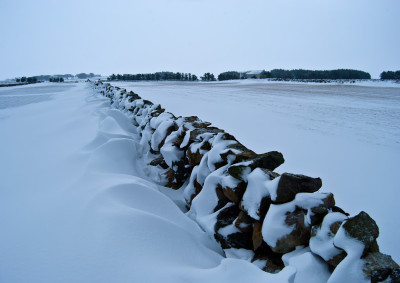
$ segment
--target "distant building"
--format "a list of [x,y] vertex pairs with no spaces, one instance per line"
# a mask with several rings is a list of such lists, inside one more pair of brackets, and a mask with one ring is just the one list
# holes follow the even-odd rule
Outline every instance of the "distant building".
[[257,78],[257,79],[261,78],[263,70],[251,70],[253,71],[249,71],[242,73],[241,72],[241,77],[244,78],[248,79],[249,78]]

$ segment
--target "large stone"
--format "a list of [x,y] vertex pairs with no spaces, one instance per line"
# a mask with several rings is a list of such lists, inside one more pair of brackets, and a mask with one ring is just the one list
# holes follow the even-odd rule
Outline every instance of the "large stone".
[[253,219],[249,216],[243,211],[241,211],[238,216],[234,222],[234,224],[237,228],[243,232],[248,233],[250,233],[253,229]]
[[202,138],[201,138],[203,134],[208,134],[215,135],[219,133],[224,133],[224,131],[218,128],[214,127],[204,127],[200,128],[196,128],[196,129],[190,131],[190,135],[189,139],[190,143],[197,142],[201,142],[202,140]]
[[379,229],[376,223],[366,212],[362,211],[357,215],[353,217],[348,219],[341,227],[345,230],[349,236],[356,239],[364,244],[364,252],[369,250],[371,246],[373,246],[376,241],[376,239],[379,235]]
[[246,185],[248,185],[244,182],[240,182],[236,187],[222,187],[224,195],[231,201],[237,204],[239,204],[241,200],[246,189]]
[[254,251],[258,249],[262,245],[263,241],[262,232],[262,225],[260,222],[256,221],[254,221],[253,232],[252,234],[253,248]]
[[160,156],[156,158],[149,163],[149,165],[154,166],[159,166],[164,169],[167,169],[168,167],[168,166],[165,161],[162,155],[160,155]]
[[193,148],[196,148],[194,151],[192,147],[190,147],[186,150],[186,154],[188,159],[188,164],[192,166],[195,166],[200,164],[201,160],[206,152],[208,152],[211,148],[211,144],[207,141],[203,141],[201,142],[197,142],[193,144],[195,145],[199,145]]
[[298,175],[286,173],[281,175],[276,194],[276,199],[273,199],[274,203],[284,203],[292,201],[295,198],[296,194],[301,192],[312,193],[317,191],[322,187],[322,182],[320,178],[314,178],[302,175]]
[[141,97],[137,94],[132,91],[129,91],[127,94],[128,100],[129,102],[133,102],[134,100],[141,99]]
[[235,248],[238,249],[247,249],[251,250],[252,249],[252,245],[251,234],[240,232],[233,233],[228,235],[224,236],[217,232],[214,236],[216,240],[220,242],[223,249]]
[[363,267],[363,271],[367,278],[369,278],[373,282],[400,282],[400,268],[398,264],[394,262],[391,256],[387,255],[377,252],[373,253],[369,253],[366,257],[363,258],[364,263]]
[[330,192],[326,197],[322,199],[323,203],[315,207],[311,208],[309,218],[311,222],[310,225],[315,225],[321,223],[324,217],[335,204],[334,195]]
[[347,255],[345,251],[336,247],[333,242],[336,234],[342,223],[346,220],[347,216],[341,213],[331,212],[325,216],[322,222],[317,225],[313,226],[311,230],[310,247],[312,252],[318,255],[322,258],[329,264],[335,268]]
[[211,125],[211,123],[209,122],[204,121],[200,120],[197,116],[191,116],[187,117],[183,117],[183,120],[186,126],[185,127],[186,129],[195,128],[205,128]]
[[[170,126],[164,131],[166,132],[159,131],[158,129],[154,132],[151,143],[152,146],[151,147],[152,150],[158,152],[160,149],[164,144],[168,136],[172,134],[171,133],[178,130],[178,127],[175,122],[172,122]],[[156,140],[160,138],[160,142],[157,144]]]
[[252,260],[253,263],[256,262],[255,264],[260,267],[263,271],[270,273],[277,273],[281,271],[285,266],[282,260],[282,254],[278,254],[273,252],[268,245],[264,242],[261,246],[256,252]]
[[214,212],[218,211],[219,210],[225,206],[226,204],[230,202],[228,198],[227,198],[223,192],[222,186],[219,183],[216,188],[216,194],[218,198],[218,203],[216,207],[214,208]]
[[284,159],[282,153],[281,153],[277,151],[273,151],[265,153],[259,155],[255,158],[253,160],[252,165],[254,168],[251,169],[260,168],[267,169],[272,171],[284,163]]
[[240,180],[246,180],[246,175],[252,171],[256,168],[267,169],[272,171],[279,166],[284,163],[283,155],[279,152],[275,151],[270,152],[258,155],[255,156],[251,159],[241,163],[233,165],[228,168],[228,173],[233,177]]
[[252,248],[251,233],[244,233],[237,229],[233,223],[239,214],[241,210],[235,205],[233,204],[223,209],[221,209],[217,216],[217,221],[214,228],[215,232],[214,236],[216,240],[220,242],[221,246],[225,249],[230,248],[241,248],[250,249]]
[[302,245],[307,247],[310,237],[310,227],[306,225],[305,221],[305,211],[301,209],[296,208],[293,212],[287,213],[285,221],[286,224],[293,227],[293,229],[290,233],[283,237],[278,240],[275,247],[271,247],[274,252],[279,253],[285,253],[289,252],[293,250],[298,246]]
[[232,203],[231,205],[224,208],[220,210],[217,216],[217,221],[214,228],[215,231],[218,231],[219,229],[229,225],[233,223],[234,221],[238,216],[240,212],[240,210],[237,206]]
[[229,149],[222,153],[220,155],[222,159],[225,163],[228,163],[228,156],[232,156],[235,158],[231,160],[232,163],[236,163],[253,158],[257,155],[256,153],[250,150],[241,144],[242,143],[236,142],[238,143],[231,144],[226,147]]
[[172,169],[168,169],[162,174],[166,177],[167,181],[167,184],[165,186],[173,189],[177,189],[179,188],[177,184],[176,183],[175,179],[174,172]]
[[172,162],[172,168],[174,172],[174,176],[177,184],[179,187],[183,185],[185,181],[189,178],[191,171],[193,168],[194,167],[186,166],[186,160],[184,159],[181,160]]

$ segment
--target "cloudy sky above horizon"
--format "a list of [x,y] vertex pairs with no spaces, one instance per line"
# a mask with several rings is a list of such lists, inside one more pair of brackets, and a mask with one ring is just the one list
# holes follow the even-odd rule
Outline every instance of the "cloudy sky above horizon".
[[290,69],[322,69],[353,68],[369,72],[376,79],[383,70],[400,70],[400,34],[398,30],[400,26],[400,0],[355,0],[351,1],[341,0],[247,0],[163,0],[65,1],[47,0],[27,1],[0,0],[0,79],[47,74],[91,72],[107,75],[114,73],[143,73],[160,71],[189,72],[201,75],[205,72],[219,73],[230,70],[240,71],[277,68]]

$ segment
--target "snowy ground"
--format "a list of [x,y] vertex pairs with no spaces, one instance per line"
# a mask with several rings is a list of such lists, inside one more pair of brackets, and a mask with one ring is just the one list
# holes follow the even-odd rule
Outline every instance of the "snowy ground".
[[138,137],[128,119],[119,111],[110,109],[108,99],[92,95],[93,91],[85,84],[47,84],[1,89],[0,94],[3,108],[0,112],[0,274],[0,282],[193,282],[286,282],[295,270],[289,266],[277,275],[267,274],[245,260],[226,259],[218,246],[166,196],[160,192],[160,188],[146,180],[143,171],[144,165],[138,155]]
[[113,82],[113,85],[121,86],[134,91],[144,98],[160,104],[173,114],[186,116],[197,115],[202,119],[208,121],[232,134],[245,145],[259,153],[275,150],[281,151],[287,161],[275,171],[299,173],[322,178],[324,191],[334,192],[337,204],[353,215],[363,210],[370,214],[377,222],[380,228],[380,235],[378,239],[382,252],[392,255],[396,261],[400,263],[400,249],[398,242],[400,235],[400,222],[397,217],[397,206],[400,195],[398,181],[400,153],[400,85],[387,82],[361,82],[354,84],[325,84],[283,83],[260,80],[247,80],[210,83],[144,82]]

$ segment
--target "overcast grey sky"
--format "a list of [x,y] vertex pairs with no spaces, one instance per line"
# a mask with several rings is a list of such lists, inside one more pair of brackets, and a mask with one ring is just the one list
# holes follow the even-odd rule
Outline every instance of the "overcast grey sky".
[[400,70],[400,0],[394,0],[239,0],[148,0],[78,1],[42,0],[30,1],[0,0],[0,79],[43,74],[93,72],[108,75],[112,73],[140,73],[160,71],[191,72],[201,76],[204,72],[219,73],[223,71],[234,70],[243,71],[256,69],[293,68],[318,69],[353,68],[368,71],[376,79],[382,70]]

